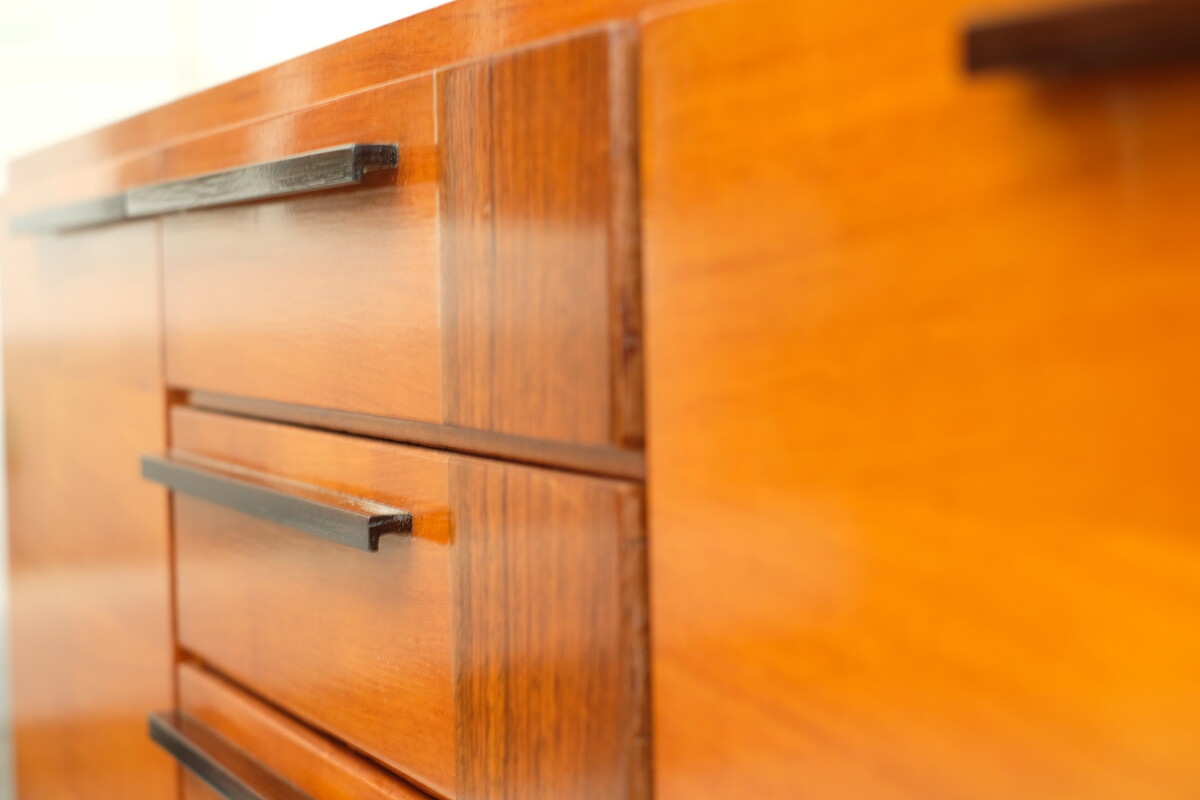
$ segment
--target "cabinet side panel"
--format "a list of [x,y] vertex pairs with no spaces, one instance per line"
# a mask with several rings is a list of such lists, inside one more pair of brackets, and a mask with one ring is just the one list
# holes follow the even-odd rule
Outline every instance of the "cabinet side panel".
[[167,495],[139,477],[139,455],[165,447],[165,396],[162,378],[158,222],[150,221],[47,237],[11,237],[3,255],[3,299],[11,572],[14,728],[18,793],[22,800],[73,798],[165,800],[176,797],[176,772],[170,758],[149,742],[146,715],[173,705]]
[[1192,210],[1200,173],[1196,64],[1044,82],[1011,76],[974,80],[963,73],[956,35],[976,3],[968,0],[863,5],[749,0],[650,21],[643,38],[649,428],[648,457],[657,798],[974,798],[1189,798],[1200,792],[1200,639],[1200,497],[1193,486],[1200,467],[1200,379],[1193,365],[1200,336],[1200,253]]

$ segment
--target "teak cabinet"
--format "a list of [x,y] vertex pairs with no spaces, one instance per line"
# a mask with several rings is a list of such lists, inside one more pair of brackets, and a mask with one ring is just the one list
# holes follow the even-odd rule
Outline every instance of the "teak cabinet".
[[967,0],[857,6],[777,0],[613,0],[567,3],[460,0],[15,161],[2,254],[17,800],[515,800],[1193,798],[1200,792],[1200,497],[1190,486],[1200,445],[1192,355],[1200,338],[1200,282],[1189,200],[1200,179],[1200,12],[1176,0],[1042,8],[1024,0],[991,17]]

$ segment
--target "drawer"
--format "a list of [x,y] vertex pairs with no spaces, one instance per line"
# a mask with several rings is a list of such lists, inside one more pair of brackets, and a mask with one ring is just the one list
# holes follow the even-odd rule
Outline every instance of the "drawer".
[[183,733],[198,729],[201,735],[189,737],[189,743],[202,747],[214,740],[218,746],[206,748],[207,761],[183,772],[183,797],[187,800],[214,800],[224,797],[207,782],[212,779],[213,768],[231,770],[253,784],[255,776],[278,777],[309,796],[323,800],[427,800],[427,796],[383,769],[266,704],[232,684],[197,665],[185,662],[178,669],[179,705]]
[[168,178],[177,179],[351,143],[397,143],[400,168],[367,173],[359,186],[297,195],[284,199],[169,214],[162,219],[168,381],[175,386],[434,421],[441,411],[436,146],[432,77],[424,76],[179,145],[166,151],[163,164]]
[[[644,616],[641,495],[636,485],[478,459],[177,406],[171,415],[173,450],[168,459],[147,463],[147,475],[173,487],[178,639],[182,648],[226,676],[431,792],[445,797],[476,796],[487,788],[542,785],[549,796],[621,798],[643,784],[645,776]],[[373,524],[379,535],[373,552],[365,532]]]
[[628,76],[632,52],[620,29],[605,30],[403,81],[174,146],[163,157],[168,179],[180,179],[350,143],[397,143],[400,167],[367,173],[359,186],[165,215],[163,234],[167,376],[176,388],[599,448],[639,448],[641,439],[641,377],[631,85]]
[[[259,693],[440,794],[451,794],[455,775],[447,456],[438,453],[331,435],[304,435],[282,426],[251,423],[181,410],[173,415],[173,442],[182,453],[283,481],[286,494],[312,497],[303,487],[316,487],[402,508],[412,515],[411,535],[380,537],[376,553],[363,551],[178,491],[173,498],[179,643]],[[242,472],[211,472],[244,481]]]

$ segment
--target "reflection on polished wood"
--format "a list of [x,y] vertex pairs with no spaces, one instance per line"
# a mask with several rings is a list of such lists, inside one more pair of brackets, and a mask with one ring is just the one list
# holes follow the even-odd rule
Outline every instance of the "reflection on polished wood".
[[244,685],[443,797],[456,794],[447,456],[441,453],[177,408],[172,415],[173,448],[181,452],[404,508],[412,513],[412,535],[381,538],[378,552],[361,552],[184,495],[174,495],[179,643]]
[[1047,84],[963,77],[951,33],[974,4],[948,1],[872,7],[750,1],[665,17],[645,28],[643,73],[650,452],[656,775],[660,800],[742,798],[1193,798],[1200,792],[1200,638],[1200,498],[1193,485],[1200,445],[1200,379],[1192,366],[1200,333],[1200,249],[1189,209],[1200,174],[1200,67],[1185,67]]
[[146,737],[146,715],[172,705],[172,657],[166,491],[138,479],[136,453],[164,447],[166,432],[158,308],[158,224],[152,221],[49,238],[11,237],[3,251],[3,311],[11,581],[12,687],[17,793],[20,798],[89,797],[98,800],[168,800],[176,795],[174,765]]
[[421,786],[445,797],[499,798],[519,786],[535,797],[643,798],[647,789],[648,721],[645,674],[644,532],[640,489],[636,485],[446,454],[178,407],[172,415],[175,449],[335,490],[406,506],[413,512],[413,536],[384,538],[376,554],[360,553],[183,496],[175,496],[175,520],[180,644],[221,671],[310,723],[386,764]]
[[476,800],[502,800],[513,797],[595,800],[645,800],[649,791],[649,719],[646,680],[647,635],[645,594],[643,494],[639,485],[458,457],[451,462],[452,507],[455,535],[452,581],[456,591],[456,698],[459,722],[460,797]]
[[444,335],[447,423],[512,435],[626,449],[640,448],[642,436],[641,321],[637,242],[632,31],[615,26],[503,55],[490,63],[469,65],[438,76],[445,186],[442,196]]
[[[1200,245],[1191,211],[1200,176],[1200,64],[1051,79],[964,74],[961,33],[975,0],[858,5],[799,0],[462,0],[23,159],[14,168],[14,214],[352,141],[398,142],[401,168],[353,188],[8,242],[3,299],[9,397],[18,783],[24,800],[206,797],[145,740],[144,715],[174,702],[314,797],[581,800],[929,800],[1193,800],[1200,795],[1200,494],[1200,371]],[[412,535],[384,537],[377,553],[356,552],[255,517],[139,481],[138,455],[165,450],[412,511]],[[642,405],[642,316],[649,405]],[[1004,0],[1014,13],[1041,0]]]
[[163,249],[168,380],[174,386],[430,422],[442,422],[437,226],[437,177],[432,77],[425,76],[350,96],[319,107],[225,131],[173,147],[163,156],[166,176],[175,177],[228,168],[337,144],[351,138],[399,142],[400,169],[368,175],[360,187],[273,202],[207,210],[165,217]]

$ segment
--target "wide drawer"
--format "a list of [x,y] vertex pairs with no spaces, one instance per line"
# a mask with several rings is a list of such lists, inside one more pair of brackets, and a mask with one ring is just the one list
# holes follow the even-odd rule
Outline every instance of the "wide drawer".
[[[424,800],[427,796],[375,765],[266,704],[196,664],[184,663],[178,669],[179,705],[185,725],[203,733],[196,745],[215,738],[218,745],[193,763],[193,768],[184,771],[183,790],[184,800],[211,800],[225,796],[206,781],[212,781],[215,772],[230,770],[263,784],[262,776],[275,777],[317,800]],[[223,761],[220,754],[233,756]]]
[[350,143],[397,143],[399,167],[368,173],[358,186],[164,215],[163,248],[168,382],[177,388],[599,448],[637,449],[641,440],[641,377],[630,48],[620,30],[605,29],[486,61],[400,81],[306,109],[177,145],[164,154],[165,177],[175,180]]
[[[519,466],[180,407],[172,411],[172,454],[147,474],[173,486],[178,636],[180,646],[243,685],[436,794],[448,797],[519,787],[531,796],[624,797],[641,789],[645,781],[644,600],[640,490],[633,484]],[[393,518],[404,511],[411,523],[383,529],[374,552],[343,530]],[[328,525],[329,508],[342,515]]]

